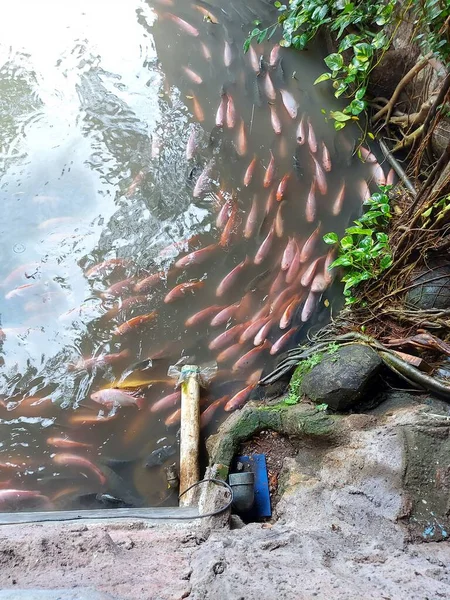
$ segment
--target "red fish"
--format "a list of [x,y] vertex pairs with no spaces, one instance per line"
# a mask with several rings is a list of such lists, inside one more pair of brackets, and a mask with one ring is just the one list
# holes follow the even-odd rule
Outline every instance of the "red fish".
[[311,186],[306,202],[305,213],[306,221],[310,223],[314,222],[316,215],[316,199],[315,195],[316,189],[316,181],[315,176],[312,181]]
[[317,305],[319,299],[319,295],[315,293],[310,291],[310,292],[305,302],[301,315],[301,321],[306,322],[310,319]]
[[282,238],[284,234],[284,219],[283,215],[284,209],[286,205],[285,201],[283,201],[279,204],[275,220],[275,230],[277,237]]
[[241,301],[240,301],[221,309],[214,317],[211,321],[210,325],[214,327],[227,323],[230,319],[234,317],[236,313],[239,309],[241,305]]
[[276,92],[270,76],[269,72],[267,72],[264,81],[264,88],[267,98],[271,101],[275,101],[276,99]]
[[303,114],[302,116],[299,123],[296,134],[297,142],[299,145],[303,145],[305,143],[306,139],[306,135],[305,118]]
[[195,72],[191,69],[185,66],[182,67],[182,68],[190,80],[194,83],[198,85],[200,85],[203,81],[202,77]]
[[240,336],[239,341],[241,344],[246,342],[253,338],[264,325],[270,321],[270,317],[261,315],[262,316],[255,316],[251,322],[244,324],[245,328]]
[[275,169],[275,159],[271,149],[269,150],[271,158],[270,159],[264,178],[264,187],[267,188],[271,185],[274,177]]
[[254,195],[251,208],[246,221],[244,229],[244,237],[247,239],[251,238],[254,235],[257,223],[258,209],[257,197],[258,196]]
[[378,162],[375,162],[371,167],[373,178],[375,182],[378,186],[382,186],[386,185],[386,177],[382,167],[381,166]]
[[186,156],[187,160],[191,160],[195,155],[197,151],[197,133],[195,128],[193,124],[191,124],[190,129],[190,133],[187,144],[186,149]]
[[188,327],[192,326],[197,325],[202,322],[211,318],[211,316],[216,315],[220,311],[222,312],[223,307],[218,305],[214,305],[206,308],[196,313],[190,317],[185,321],[185,326]]
[[91,444],[80,442],[75,441],[68,438],[51,437],[47,439],[47,444],[59,448],[89,448],[93,446]]
[[254,261],[255,264],[261,264],[265,259],[269,253],[274,241],[275,233],[275,228],[273,223],[266,237],[260,246],[256,254]]
[[175,268],[183,268],[187,267],[191,265],[197,265],[201,264],[206,260],[210,258],[217,250],[219,246],[216,244],[212,244],[202,248],[194,251],[178,260],[175,264]]
[[256,384],[251,384],[246,387],[234,395],[226,404],[224,408],[225,412],[230,412],[237,409],[242,407],[245,404],[254,388],[256,387]]
[[176,406],[180,404],[181,400],[181,391],[176,391],[161,398],[150,406],[150,412],[154,413],[158,412],[163,411]]
[[366,181],[364,179],[360,181],[358,186],[360,193],[361,198],[363,202],[365,202],[369,199],[371,195],[369,187]]
[[266,340],[261,346],[255,347],[242,356],[234,365],[232,369],[233,372],[239,371],[247,368],[253,364],[258,358],[263,351],[270,349],[271,345],[269,341]]
[[279,325],[280,329],[286,329],[291,323],[293,317],[298,305],[303,297],[295,296],[289,303],[283,313],[280,320]]
[[166,276],[165,272],[161,271],[150,275],[139,282],[134,286],[134,291],[139,293],[141,292],[145,292],[149,291],[158,285],[160,282],[165,280]]
[[204,116],[204,112],[202,107],[195,95],[191,92],[190,97],[192,99],[193,105],[193,111],[196,118],[198,122],[203,122],[205,118]]
[[345,196],[345,181],[344,181],[337,195],[332,207],[332,214],[335,216],[339,215],[342,209],[343,204]]
[[233,287],[243,271],[249,265],[249,260],[247,255],[244,260],[232,269],[222,280],[218,286],[216,292],[216,296],[218,297],[222,296],[226,293]]
[[255,337],[253,342],[254,346],[258,346],[264,343],[264,342],[267,338],[273,325],[273,320],[269,318],[268,322],[263,325],[257,333]]
[[266,202],[265,212],[265,216],[268,216],[274,208],[276,204],[276,190],[274,189],[270,191],[270,192]]
[[311,123],[310,119],[308,117],[308,142],[309,148],[311,152],[313,154],[317,152],[317,142],[314,130]]
[[205,59],[205,60],[210,61],[212,57],[209,49],[202,41],[201,43],[201,47],[203,55]]
[[164,422],[167,427],[169,427],[175,425],[179,425],[181,418],[181,408],[179,408],[166,418]]
[[56,454],[53,456],[53,460],[56,464],[64,466],[71,466],[80,468],[83,471],[90,471],[96,475],[101,485],[104,485],[106,482],[106,478],[104,474],[96,465],[86,458],[78,455],[70,454]]
[[311,234],[304,244],[300,254],[300,262],[303,263],[307,262],[311,257],[318,239],[320,233],[321,227],[321,222],[319,222],[317,227]]
[[269,290],[269,296],[272,296],[280,292],[282,287],[284,287],[284,275],[283,271],[279,271]]
[[359,146],[359,153],[361,156],[362,161],[368,163],[375,163],[378,161],[377,160],[374,154],[369,151],[371,150],[369,150],[363,146]]
[[109,408],[121,406],[136,406],[141,409],[145,400],[144,398],[135,396],[122,390],[111,388],[106,388],[94,393],[90,396],[92,400]]
[[300,252],[298,246],[294,256],[286,275],[286,282],[289,286],[295,281],[299,273],[301,267],[300,256]]
[[234,205],[232,198],[226,199],[219,212],[216,221],[216,227],[219,229],[223,229],[228,221]]
[[194,280],[196,281],[192,281],[179,284],[172,289],[164,298],[164,303],[170,303],[178,299],[184,297],[188,293],[192,293],[197,290],[204,286],[204,281]]
[[198,37],[199,35],[199,31],[193,26],[184,20],[177,16],[172,14],[173,13],[166,13],[165,17],[166,16],[172,20],[175,23],[184,31],[190,35],[194,37]]
[[228,98],[226,113],[226,124],[229,129],[234,128],[234,127],[236,123],[236,111],[234,102],[233,98],[231,94],[227,93],[227,100]]
[[292,288],[288,287],[283,290],[273,301],[270,306],[270,314],[277,314],[280,310],[282,306],[287,302],[285,301],[292,299]]
[[286,173],[281,180],[278,186],[276,194],[276,198],[279,203],[284,197],[291,174],[290,173]]
[[126,334],[130,332],[137,327],[139,327],[152,321],[157,317],[157,311],[152,311],[147,314],[134,317],[130,319],[124,323],[118,326],[113,333],[116,335],[122,335]]
[[386,181],[386,185],[394,185],[396,181],[396,174],[393,168],[391,168],[387,176]]
[[282,335],[279,339],[275,341],[271,348],[270,353],[272,355],[274,355],[278,353],[288,342],[294,335],[297,331],[297,328],[294,327],[287,332]]
[[0,508],[3,512],[16,511],[19,505],[27,506],[31,503],[34,508],[38,507],[45,510],[52,510],[54,507],[49,498],[41,494],[40,492],[31,490],[9,489],[2,489],[0,492]]
[[226,404],[230,397],[229,395],[225,395],[211,403],[200,415],[200,427],[202,428],[208,425],[211,421],[218,408]]
[[275,44],[272,49],[270,53],[269,62],[269,66],[271,67],[275,67],[280,57],[280,54],[281,48],[279,44]]
[[311,155],[315,165],[315,176],[317,187],[322,195],[325,195],[327,192],[327,185],[326,176],[321,166],[315,157]]
[[323,292],[327,289],[328,285],[329,284],[325,278],[324,273],[320,272],[315,275],[315,276],[312,282],[310,290],[312,292],[318,292],[322,293]]
[[90,425],[95,425],[108,422],[116,418],[117,414],[114,414],[106,416],[101,416],[90,413],[88,414],[76,414],[70,417],[70,423],[75,426],[83,424]]
[[298,247],[296,241],[294,237],[289,237],[288,242],[283,253],[281,263],[281,270],[284,271],[288,270],[297,251]]
[[3,282],[2,286],[7,286],[17,280],[24,278],[28,279],[33,276],[38,274],[39,267],[41,266],[40,263],[35,262],[22,265],[13,269],[6,277]]
[[289,115],[292,119],[296,119],[299,105],[293,96],[288,90],[284,89],[280,89],[280,93],[282,97],[283,103]]
[[335,271],[331,268],[330,268],[332,264],[336,258],[337,254],[337,248],[332,246],[328,252],[325,259],[324,268],[324,277],[327,284],[331,283],[333,280],[335,275]]
[[271,113],[271,124],[274,131],[277,135],[281,134],[282,130],[281,122],[278,116],[275,106],[269,104],[269,106]]
[[216,359],[218,363],[226,362],[230,361],[236,357],[236,356],[242,352],[242,345],[239,343],[237,343],[224,350],[217,355]]
[[85,276],[88,277],[93,277],[98,275],[103,274],[117,267],[121,267],[124,268],[132,264],[130,260],[117,258],[112,258],[114,259],[109,259],[101,263],[95,265],[91,267],[86,271]]
[[248,52],[250,59],[250,63],[253,70],[258,74],[260,73],[260,63],[258,57],[254,49],[250,44]]
[[209,343],[208,348],[211,350],[220,350],[236,340],[236,339],[241,333],[245,325],[241,324],[237,324],[224,332],[215,338]]
[[321,256],[312,261],[302,275],[301,280],[301,285],[304,287],[309,287],[313,279],[317,269],[320,263],[325,259]]
[[212,158],[206,165],[197,180],[193,192],[193,197],[197,198],[201,196],[207,191],[210,186],[211,182],[211,175],[213,168],[214,162]]
[[248,166],[245,173],[243,182],[244,186],[248,187],[252,180],[255,167],[256,167],[257,161],[256,155],[254,155],[254,157]]
[[244,156],[247,152],[247,140],[245,128],[245,124],[243,120],[241,120],[237,138],[236,150],[240,156]]
[[134,282],[135,282],[134,278],[128,278],[118,282],[110,286],[108,289],[101,293],[101,298],[114,298],[134,288]]
[[237,205],[234,203],[231,208],[230,215],[221,235],[219,245],[225,248],[229,246],[232,236],[236,233],[236,229],[238,225],[238,218]]
[[332,166],[330,154],[326,145],[323,141],[322,143],[322,165],[324,169],[326,172],[330,172],[332,168]]
[[131,352],[126,349],[118,353],[108,354],[79,361],[76,365],[72,366],[71,369],[69,365],[69,370],[80,369],[84,369],[88,370],[98,366],[112,364],[119,362],[131,356]]
[[230,67],[232,63],[233,59],[233,55],[231,47],[227,40],[225,40],[224,43],[224,63],[226,67]]

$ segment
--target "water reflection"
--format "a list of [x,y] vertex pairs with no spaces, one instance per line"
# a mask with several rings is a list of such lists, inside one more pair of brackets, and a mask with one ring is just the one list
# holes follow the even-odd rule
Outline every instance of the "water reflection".
[[[0,509],[18,508],[111,506],[103,491],[128,505],[171,503],[177,499],[167,488],[164,467],[176,457],[179,396],[167,375],[167,369],[185,356],[201,365],[216,357],[220,370],[202,398],[204,432],[212,432],[229,408],[235,408],[260,391],[255,384],[263,367],[270,368],[276,354],[297,341],[317,319],[326,318],[322,294],[331,282],[315,276],[324,270],[327,249],[320,238],[328,230],[340,231],[361,207],[361,179],[370,177],[368,167],[353,159],[350,139],[335,136],[320,111],[333,105],[323,89],[310,85],[323,69],[318,51],[301,54],[274,49],[274,41],[251,49],[254,54],[242,55],[244,36],[254,18],[273,19],[272,8],[263,2],[239,3],[143,2],[82,0],[67,7],[48,0],[38,4],[22,2],[10,7],[0,27],[0,122],[3,134],[1,199],[4,209],[0,238],[2,293],[0,299],[2,338],[0,466],[5,489],[21,489],[23,494],[0,498]],[[322,143],[332,155],[329,166]]]

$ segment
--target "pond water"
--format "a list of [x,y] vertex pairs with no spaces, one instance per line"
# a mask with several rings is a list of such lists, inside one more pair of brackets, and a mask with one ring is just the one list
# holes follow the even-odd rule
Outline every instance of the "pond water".
[[266,2],[163,0],[80,0],[70,3],[24,0],[9,4],[0,21],[1,224],[0,510],[58,509],[177,504],[176,493],[168,489],[165,468],[178,460],[179,397],[167,367],[185,362],[206,366],[217,360],[218,369],[202,394],[202,425],[205,436],[215,431],[227,414],[262,392],[256,385],[262,369],[270,370],[279,354],[296,344],[318,321],[323,323],[342,294],[325,267],[331,258],[321,236],[328,231],[341,232],[358,213],[375,169],[352,154],[357,131],[336,134],[322,113],[338,106],[327,85],[311,85],[324,69],[320,47],[301,54],[277,46],[275,37],[243,54],[243,42],[256,17],[266,23],[276,20],[276,11]]

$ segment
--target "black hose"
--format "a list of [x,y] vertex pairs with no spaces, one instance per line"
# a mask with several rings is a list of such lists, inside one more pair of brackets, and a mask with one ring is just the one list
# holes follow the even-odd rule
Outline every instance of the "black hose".
[[[228,483],[222,480],[214,478],[206,478],[193,484],[184,490],[179,496],[180,499],[186,492],[199,485],[206,482],[211,482],[226,488],[230,493],[230,499],[224,506],[214,511],[208,513],[189,516],[184,515],[178,516],[154,516],[136,515],[131,512],[125,515],[109,515],[104,517],[97,515],[85,515],[81,514],[76,516],[66,517],[60,517],[53,519],[35,517],[37,518],[21,521],[20,524],[25,523],[75,521],[85,519],[101,520],[104,519],[125,519],[154,520],[190,520],[210,517],[218,515],[224,512],[230,508],[233,502],[234,498],[233,490]],[[10,523],[0,521],[0,525],[10,525],[19,523]]]

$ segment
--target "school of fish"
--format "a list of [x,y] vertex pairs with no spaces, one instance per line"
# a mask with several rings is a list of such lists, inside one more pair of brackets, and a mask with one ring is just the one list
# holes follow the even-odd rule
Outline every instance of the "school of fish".
[[[100,438],[108,438],[109,427],[126,414],[128,426],[123,433],[124,445],[144,434],[157,417],[173,436],[180,423],[180,393],[166,369],[178,359],[194,359],[199,347],[218,367],[208,389],[201,393],[201,427],[207,432],[229,412],[242,408],[257,392],[260,375],[276,356],[294,346],[304,336],[336,274],[329,268],[336,256],[336,249],[325,245],[322,238],[347,204],[360,208],[376,186],[393,183],[393,172],[386,173],[371,150],[362,145],[358,153],[343,134],[334,144],[323,138],[306,108],[305,98],[296,76],[285,71],[284,60],[291,51],[272,41],[251,45],[245,54],[240,41],[227,35],[227,10],[199,0],[179,16],[174,0],[155,0],[156,28],[161,24],[182,42],[194,38],[204,69],[182,61],[184,56],[178,56],[183,98],[191,116],[185,127],[184,156],[193,203],[197,202],[211,213],[212,227],[209,232],[174,242],[159,251],[155,264],[144,270],[120,254],[84,264],[84,274],[101,309],[98,321],[109,334],[106,349],[67,364],[67,373],[115,373],[113,378],[86,390],[84,399],[72,411],[65,411],[65,427],[58,427],[58,411],[49,395],[24,394],[1,398],[2,417],[14,407],[14,415],[26,418],[55,416],[48,431],[46,455],[57,473],[66,474],[60,486],[36,479],[34,488],[27,490],[25,473],[38,470],[39,456],[33,464],[16,461],[13,455],[0,464],[0,511],[145,505],[146,501],[121,474],[122,467],[144,462],[147,469],[163,466],[176,452],[176,445],[163,440],[155,447],[121,462],[121,457],[105,457],[83,434],[84,428],[95,428]],[[36,293],[49,298],[57,292],[44,279],[34,280],[32,276],[43,264],[19,264],[2,283],[5,302],[23,301],[25,310],[33,311]],[[217,92],[214,106],[201,95],[218,55],[229,75]],[[89,319],[93,303],[87,301],[56,316],[61,326],[75,318]],[[144,167],[134,174],[123,193],[129,200],[140,194],[149,172]],[[160,326],[185,310],[183,335]],[[142,357],[129,340],[150,339],[155,349]],[[68,217],[53,217],[38,226],[42,231],[71,223]],[[357,183],[347,183],[344,173],[356,164],[363,174]],[[164,150],[164,139],[152,136],[152,157],[157,160]],[[238,98],[251,89],[252,113],[242,110]],[[23,328],[3,324],[0,336],[20,335]],[[228,184],[222,165],[232,160],[233,185]],[[260,147],[253,139],[263,130],[269,147]],[[90,480],[92,490],[79,492],[76,482]],[[183,337],[196,341],[184,345]]]

